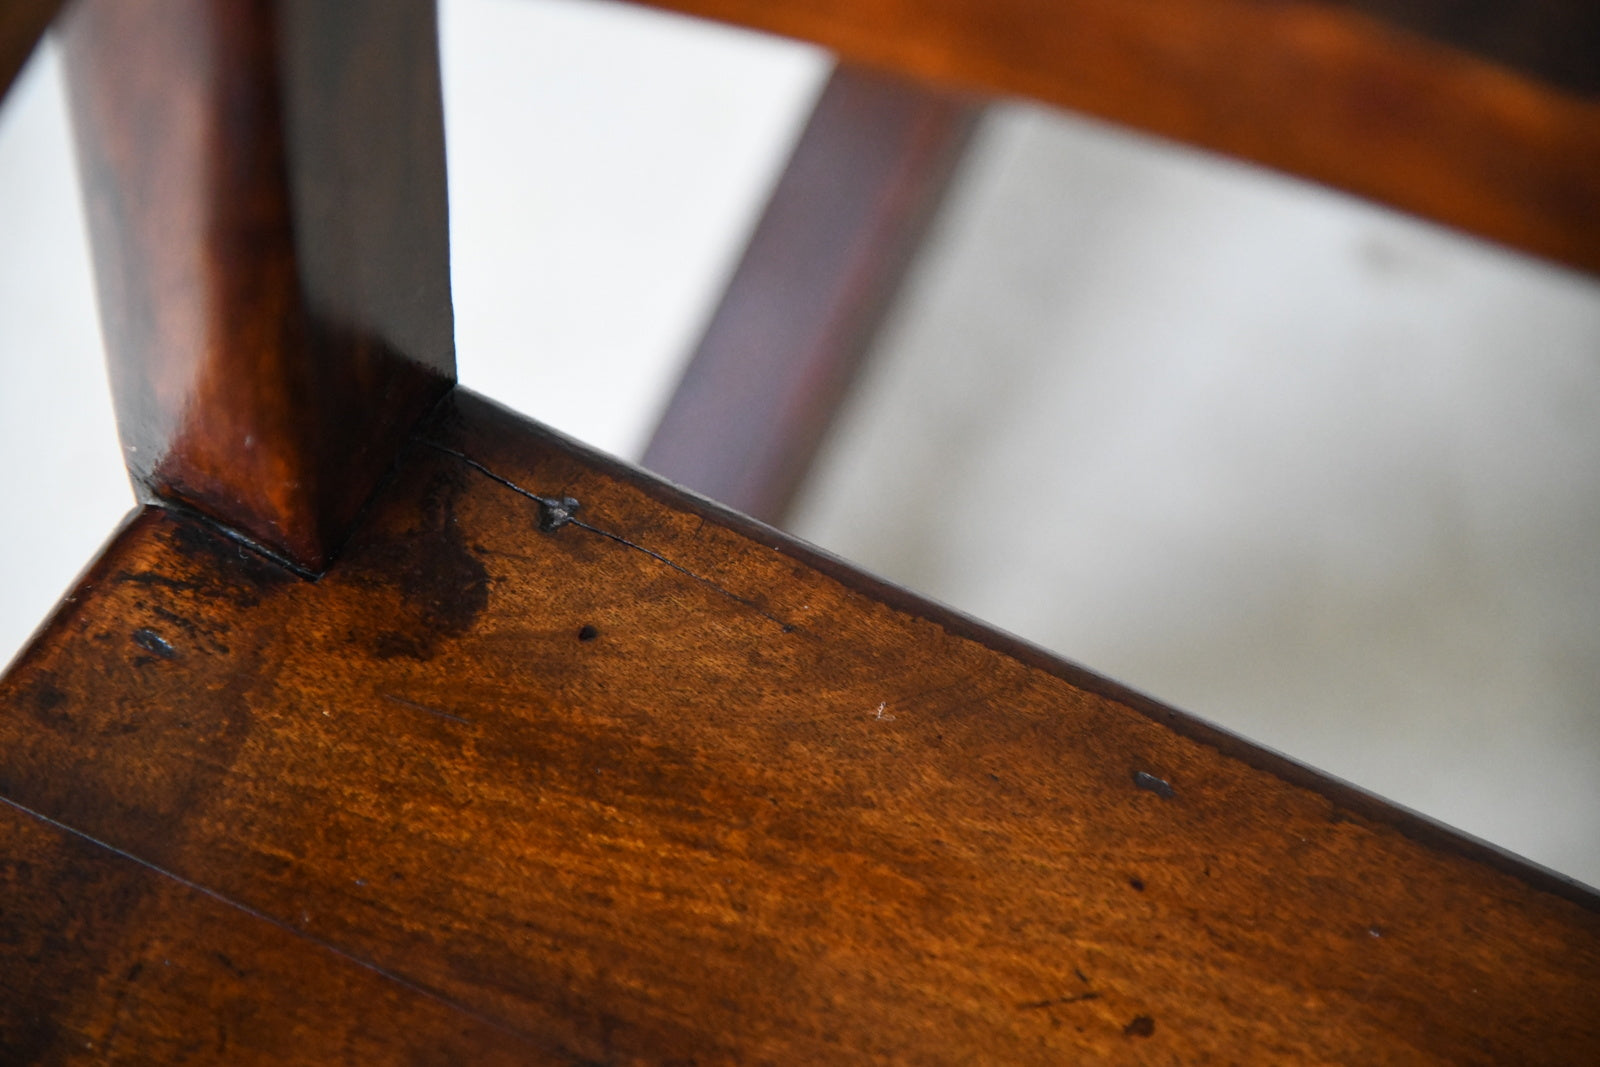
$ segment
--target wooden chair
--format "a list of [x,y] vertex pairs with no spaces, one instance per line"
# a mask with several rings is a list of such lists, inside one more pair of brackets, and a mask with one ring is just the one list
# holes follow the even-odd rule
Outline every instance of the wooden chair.
[[[584,448],[453,385],[442,135],[433,9],[428,0],[79,0],[62,25],[121,435],[142,501],[0,684],[0,1059],[9,1062],[691,1062],[938,1061],[1591,1062],[1600,1051],[1600,900],[1592,891],[1258,748],[836,562],[754,521]],[[1600,112],[1594,103],[1594,16],[1578,6],[1498,11],[1490,32],[1431,21],[1431,6],[1007,0],[685,0],[668,6],[817,40],[856,62],[977,90],[1030,93],[1324,180],[1590,270],[1600,265]],[[9,77],[56,5],[9,7],[0,58]],[[963,111],[938,108],[941,144],[958,145]]]

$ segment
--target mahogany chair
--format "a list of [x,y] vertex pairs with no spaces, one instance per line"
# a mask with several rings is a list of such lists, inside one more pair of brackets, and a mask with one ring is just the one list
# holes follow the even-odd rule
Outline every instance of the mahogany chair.
[[[429,0],[82,0],[62,18],[120,433],[142,501],[0,684],[0,1060],[10,1062],[652,1062],[979,1061],[1584,1063],[1600,1056],[1600,898],[1591,890],[1307,769],[856,571],[764,526],[454,388],[435,12]],[[1581,5],[1495,6],[1481,23],[1450,23],[1435,5],[1096,0],[684,0],[664,5],[819,41],[855,62],[970,90],[1026,93],[1311,176],[1588,270],[1600,267],[1600,127],[1595,16]],[[972,106],[913,94],[885,122],[917,134],[851,179],[864,207],[863,287],[801,286],[849,325],[795,350],[847,355],[870,324]],[[0,66],[11,76],[57,5],[34,1],[5,9]],[[747,484],[780,486],[805,460],[802,446]]]

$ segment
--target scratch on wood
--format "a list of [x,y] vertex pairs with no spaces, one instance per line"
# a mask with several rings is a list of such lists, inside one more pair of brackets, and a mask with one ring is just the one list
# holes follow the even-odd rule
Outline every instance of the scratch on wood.
[[390,701],[405,706],[439,717],[464,724],[471,725],[471,720],[416,702],[390,694],[385,693],[381,696]]
[[1018,1004],[1020,1010],[1033,1010],[1099,999],[1101,995],[1096,992],[1086,992],[1084,993]]
[[571,497],[553,498],[536,494],[495,472],[466,454],[444,445],[419,437],[420,443],[456,458],[497,483],[540,505],[540,529],[548,532],[570,525],[642,553],[729,598],[749,608],[757,614],[779,626],[784,633],[792,633],[797,627],[770,614],[754,602],[648,548],[610,531],[595,526],[574,517],[580,503]]

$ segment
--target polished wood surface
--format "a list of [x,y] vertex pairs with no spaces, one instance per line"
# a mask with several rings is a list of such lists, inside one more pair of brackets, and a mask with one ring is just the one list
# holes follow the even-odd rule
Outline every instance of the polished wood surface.
[[383,974],[263,914],[255,914],[130,856],[0,800],[0,952],[8,965],[0,975],[0,1058],[8,1065],[40,1063],[186,1063],[361,1064],[376,1062],[518,1064],[528,1062],[528,1043],[393,976]]
[[[83,0],[67,22],[68,65],[124,444],[150,505],[135,514],[0,683],[0,1062],[321,1063],[970,1061],[1588,1063],[1600,1047],[1600,901],[1593,892],[1367,796],[852,570],[751,521],[572,444],[460,389],[443,397],[452,371],[437,57],[431,4],[289,0]],[[991,89],[1028,92],[1310,174],[1590,267],[1596,254],[1593,104],[1332,7],[1248,2],[1078,3],[686,0],[682,4],[832,41],[865,61]]]
[[749,244],[650,441],[642,466],[764,522],[780,521],[870,343],[953,173],[983,107],[980,102],[860,68],[840,66],[826,83]]
[[0,98],[5,94],[60,8],[62,0],[6,0],[0,7]]
[[191,505],[313,572],[325,566],[416,419],[443,393],[454,373],[442,119],[434,7],[431,1],[319,3],[297,0],[80,0],[63,20],[67,73],[113,388],[126,459],[141,494]]
[[849,569],[773,532],[580,448],[458,389],[423,427],[330,572],[309,583],[186,514],[149,508],[130,522],[0,687],[0,1060],[58,1062],[112,1045],[167,1062],[428,1061],[447,1056],[586,1062],[1069,1062],[1092,1055],[1136,1063],[1584,1063],[1600,1048],[1600,903],[1593,894],[1258,750]]
[[[653,5],[817,42],[851,61],[983,92],[1015,94],[1082,111],[1300,175],[1586,270],[1600,270],[1600,102],[1594,94],[1594,62],[1600,51],[1594,17],[1582,9],[1546,34],[1538,17],[1506,16],[1530,42],[1516,46],[1539,56],[1560,51],[1579,76],[1561,78],[1569,89],[1396,26],[1343,4],[1247,0],[796,0],[647,0]],[[1450,40],[1501,35],[1470,28],[1470,17],[1452,29],[1441,5],[1372,2],[1368,11],[1412,11],[1407,20]],[[1515,12],[1514,5],[1499,2],[1484,9]]]

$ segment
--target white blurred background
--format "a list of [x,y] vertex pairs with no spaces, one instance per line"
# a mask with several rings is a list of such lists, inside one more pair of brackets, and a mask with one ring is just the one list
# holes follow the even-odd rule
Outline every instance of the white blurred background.
[[[930,241],[789,525],[801,537],[1227,727],[1595,885],[1600,869],[1600,283],[1307,185],[1042,109],[1003,106],[987,118]],[[827,72],[828,57],[810,48],[611,3],[582,0],[442,0],[458,359],[463,383],[626,458],[638,456]],[[55,55],[46,47],[0,109],[0,444],[0,662],[16,651],[133,501],[118,459]]]

